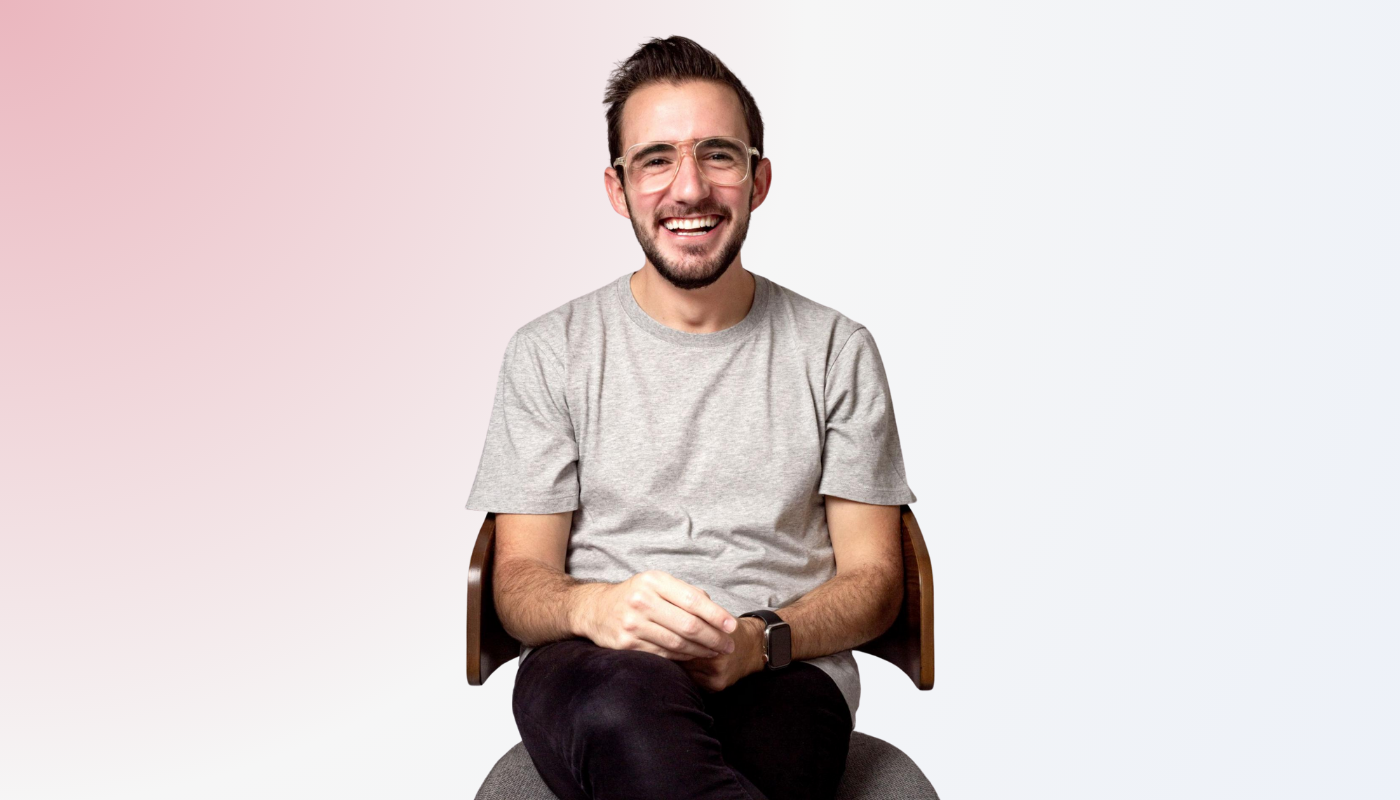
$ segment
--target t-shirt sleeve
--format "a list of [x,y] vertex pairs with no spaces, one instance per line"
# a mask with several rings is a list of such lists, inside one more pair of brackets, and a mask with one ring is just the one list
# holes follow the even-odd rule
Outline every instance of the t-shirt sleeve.
[[881,358],[874,339],[867,328],[860,327],[850,335],[827,374],[825,386],[826,435],[822,458],[823,468],[818,493],[871,504],[898,505],[915,502],[916,496],[908,487],[890,390]]
[[543,514],[573,510],[579,508],[578,447],[565,396],[566,370],[557,355],[542,346],[522,330],[515,333],[507,344],[498,379],[496,393],[479,466],[465,508],[500,513]]

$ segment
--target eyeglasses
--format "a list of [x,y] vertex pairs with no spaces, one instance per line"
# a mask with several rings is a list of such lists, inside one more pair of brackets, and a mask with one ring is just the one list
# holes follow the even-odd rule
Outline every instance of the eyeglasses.
[[634,145],[613,162],[613,167],[622,167],[624,177],[634,190],[644,193],[659,191],[669,186],[678,173],[685,146],[689,146],[693,158],[707,181],[713,184],[727,186],[740,184],[747,178],[750,170],[750,156],[759,157],[760,151],[742,140],[731,137],[711,137],[703,139],[674,142],[650,142]]

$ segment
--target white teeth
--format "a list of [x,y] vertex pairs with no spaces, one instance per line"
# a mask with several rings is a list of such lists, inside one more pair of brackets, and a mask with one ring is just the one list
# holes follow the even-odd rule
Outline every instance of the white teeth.
[[666,220],[663,224],[669,230],[687,230],[705,227],[713,227],[719,223],[720,217],[711,215],[711,216],[696,218],[674,218]]

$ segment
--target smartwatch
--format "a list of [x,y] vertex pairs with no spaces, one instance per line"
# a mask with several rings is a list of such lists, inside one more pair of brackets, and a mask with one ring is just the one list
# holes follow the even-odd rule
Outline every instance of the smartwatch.
[[765,621],[764,642],[765,669],[774,670],[788,666],[791,662],[791,632],[789,624],[772,610],[756,610],[739,615],[741,617],[756,617]]

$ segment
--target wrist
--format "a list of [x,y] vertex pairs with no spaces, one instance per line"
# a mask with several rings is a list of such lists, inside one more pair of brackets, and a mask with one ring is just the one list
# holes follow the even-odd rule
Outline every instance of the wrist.
[[567,611],[567,626],[570,636],[592,639],[592,621],[594,617],[592,610],[600,590],[609,585],[600,583],[580,583],[572,588],[570,592]]
[[760,671],[766,667],[766,660],[764,642],[764,634],[767,624],[761,619],[753,617],[744,617],[739,620],[741,630],[746,630],[751,646],[749,650],[750,656],[748,666],[748,673]]

